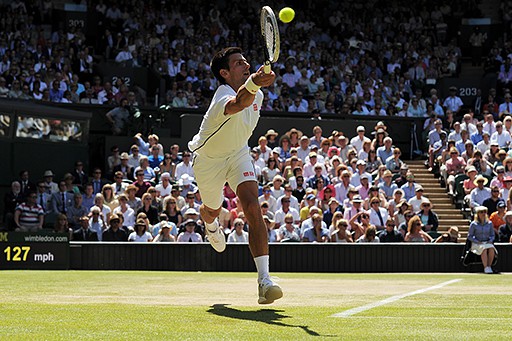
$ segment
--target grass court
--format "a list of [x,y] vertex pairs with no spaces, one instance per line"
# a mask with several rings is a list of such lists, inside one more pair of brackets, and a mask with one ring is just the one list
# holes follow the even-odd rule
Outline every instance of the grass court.
[[337,339],[356,340],[371,339],[398,340],[424,339],[437,340],[512,340],[512,275],[454,274],[344,274],[274,273],[283,289],[285,296],[271,305],[263,306],[257,304],[256,274],[252,273],[239,273],[100,271],[0,271],[0,339],[5,340],[124,340],[333,340]]

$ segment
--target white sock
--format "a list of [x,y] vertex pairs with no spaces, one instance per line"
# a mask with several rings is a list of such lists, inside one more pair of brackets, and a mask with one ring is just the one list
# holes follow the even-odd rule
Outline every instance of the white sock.
[[207,223],[205,220],[205,225],[207,229],[211,232],[215,232],[219,226],[219,224],[217,218],[211,223]]
[[258,274],[258,283],[259,283],[264,279],[269,277],[269,255],[262,255],[264,256],[255,257],[254,259]]

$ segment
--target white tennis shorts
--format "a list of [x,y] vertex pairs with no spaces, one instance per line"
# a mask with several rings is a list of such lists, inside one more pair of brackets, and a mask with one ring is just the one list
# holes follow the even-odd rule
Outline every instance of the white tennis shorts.
[[224,199],[223,192],[223,188],[226,180],[235,193],[239,184],[246,181],[257,181],[253,162],[248,149],[244,148],[239,152],[228,158],[211,158],[204,155],[195,154],[193,164],[194,172],[201,196],[203,204],[212,209],[217,209],[221,207]]

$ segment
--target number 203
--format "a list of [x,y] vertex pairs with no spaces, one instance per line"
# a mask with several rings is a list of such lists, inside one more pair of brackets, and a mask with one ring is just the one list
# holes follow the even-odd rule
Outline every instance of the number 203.
[[22,261],[26,261],[27,259],[28,254],[30,250],[30,246],[24,246],[20,247],[18,246],[12,247],[12,248],[9,246],[4,249],[4,253],[6,254],[6,261],[15,261],[13,262]]

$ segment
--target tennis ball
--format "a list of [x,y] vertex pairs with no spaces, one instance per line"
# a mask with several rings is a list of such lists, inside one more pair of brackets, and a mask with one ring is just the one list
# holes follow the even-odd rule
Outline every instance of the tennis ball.
[[280,10],[279,15],[280,20],[284,23],[288,23],[292,21],[293,20],[295,15],[295,11],[292,8],[288,7],[284,7],[284,8]]

